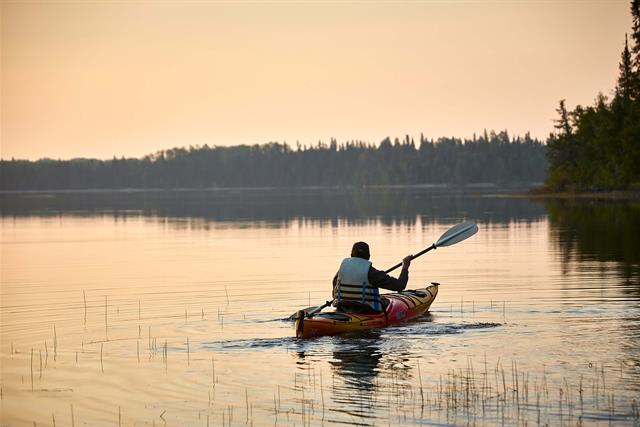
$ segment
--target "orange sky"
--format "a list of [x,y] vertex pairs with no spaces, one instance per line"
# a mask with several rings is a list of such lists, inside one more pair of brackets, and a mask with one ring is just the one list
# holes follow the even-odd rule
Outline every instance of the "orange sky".
[[358,139],[377,143],[386,136],[456,136],[467,137],[486,128],[544,137],[551,131],[558,99],[566,98],[569,105],[590,103],[598,92],[612,93],[625,33],[631,29],[628,1],[539,1],[283,2],[94,2],[1,2],[2,48],[1,156],[32,159],[86,157],[139,156],[174,146],[255,144],[273,141],[308,144],[335,137],[340,141]]

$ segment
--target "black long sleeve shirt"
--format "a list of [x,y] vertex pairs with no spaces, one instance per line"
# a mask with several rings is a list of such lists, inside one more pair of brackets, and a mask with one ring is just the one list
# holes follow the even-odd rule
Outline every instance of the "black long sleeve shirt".
[[[368,272],[368,280],[371,285],[376,287],[394,291],[401,291],[406,288],[408,280],[408,269],[403,268],[398,278],[397,279],[387,274],[383,271],[378,270],[371,266]],[[334,290],[337,283],[338,272],[333,279],[333,284]]]

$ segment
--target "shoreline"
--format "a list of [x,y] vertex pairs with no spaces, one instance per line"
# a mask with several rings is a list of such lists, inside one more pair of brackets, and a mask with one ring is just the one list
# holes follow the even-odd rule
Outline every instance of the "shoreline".
[[527,191],[526,188],[536,183],[518,183],[510,185],[506,185],[495,183],[465,183],[461,184],[441,183],[433,184],[428,183],[422,184],[356,185],[352,184],[346,185],[312,185],[290,186],[248,186],[176,187],[157,187],[141,188],[137,187],[123,188],[77,188],[55,189],[22,189],[0,190],[0,195],[74,194],[97,194],[120,193],[199,192],[210,192],[215,193],[253,191],[354,191],[385,190],[423,190],[446,191],[485,191],[489,192],[499,190],[506,192],[511,191]]
[[618,200],[640,200],[640,189],[625,190],[603,191],[577,192],[558,192],[543,190],[539,188],[533,188],[524,192],[517,192],[500,195],[495,195],[498,197],[509,197],[535,199],[585,199]]
[[357,186],[353,185],[331,186],[314,185],[298,186],[230,187],[176,188],[112,188],[78,189],[40,189],[18,190],[0,190],[0,197],[12,196],[25,197],[53,197],[57,195],[80,194],[129,194],[152,193],[210,193],[217,194],[251,192],[270,192],[293,191],[311,192],[322,191],[363,191],[396,190],[410,190],[433,191],[437,193],[447,192],[452,193],[468,192],[480,197],[503,198],[554,199],[640,200],[640,188],[635,188],[628,190],[575,192],[566,191],[562,192],[549,191],[541,187],[531,187],[527,189],[524,185],[506,185],[478,183],[474,184],[428,184],[384,185]]

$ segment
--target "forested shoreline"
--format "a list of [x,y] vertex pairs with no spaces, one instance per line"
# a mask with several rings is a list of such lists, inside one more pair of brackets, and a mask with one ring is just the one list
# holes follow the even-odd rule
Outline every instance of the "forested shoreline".
[[52,190],[182,188],[340,186],[488,183],[543,182],[547,175],[547,163],[545,157],[545,144],[527,134],[523,137],[510,137],[506,131],[485,133],[472,139],[442,138],[435,141],[422,137],[416,143],[410,136],[392,141],[387,137],[378,145],[357,141],[339,143],[335,140],[308,147],[274,143],[254,145],[177,148],[162,151],[140,158],[114,158],[110,160],[84,159],[60,160],[42,159],[37,161],[17,160],[0,160],[0,189],[5,191],[14,190]]
[[549,176],[545,186],[549,191],[572,192],[615,190],[623,190],[640,185],[640,0],[632,0],[630,6],[633,24],[630,44],[626,34],[619,64],[618,78],[612,99],[598,93],[593,105],[584,107],[578,104],[573,110],[568,110],[565,104],[565,100],[561,100],[557,110],[559,117],[556,121],[556,133],[552,134],[547,141],[549,166]]
[[378,144],[359,141],[319,143],[312,146],[291,146],[277,141],[261,145],[217,146],[203,146],[163,150],[140,158],[116,158],[105,160],[79,158],[68,160],[41,159],[36,161],[0,159],[0,191],[58,190],[262,187],[347,186],[492,183],[500,184],[546,182],[542,192],[594,192],[640,188],[640,0],[631,0],[631,12],[633,24],[630,43],[626,36],[619,66],[619,76],[611,99],[600,93],[592,106],[577,106],[570,111],[562,99],[557,110],[556,130],[544,143],[527,135],[513,138],[505,131],[488,133],[469,139],[452,138],[426,139],[422,134],[417,142],[409,136],[399,139],[386,138]]

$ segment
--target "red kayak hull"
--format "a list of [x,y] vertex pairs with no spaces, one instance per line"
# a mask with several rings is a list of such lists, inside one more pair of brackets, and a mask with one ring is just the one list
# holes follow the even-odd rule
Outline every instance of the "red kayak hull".
[[437,296],[438,290],[438,284],[433,284],[425,288],[386,294],[383,296],[388,299],[389,303],[384,313],[366,314],[330,311],[318,313],[310,317],[299,315],[295,321],[296,337],[301,338],[310,338],[331,335],[336,335],[348,332],[361,331],[378,328],[410,321],[426,313]]

